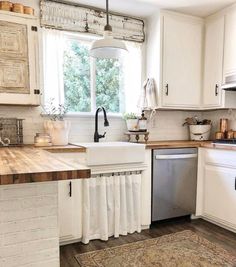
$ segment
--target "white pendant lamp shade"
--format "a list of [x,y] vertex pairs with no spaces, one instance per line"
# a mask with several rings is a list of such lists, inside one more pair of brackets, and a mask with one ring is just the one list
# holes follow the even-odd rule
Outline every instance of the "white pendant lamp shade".
[[116,59],[124,57],[127,52],[128,51],[126,46],[125,43],[119,40],[115,39],[111,36],[111,32],[105,30],[103,39],[97,40],[93,42],[91,47],[90,50],[90,56],[97,58],[107,58]]
[[112,28],[109,24],[109,15],[108,0],[106,0],[106,25],[104,29],[104,34],[103,39],[98,40],[94,41],[91,47],[90,52],[90,56],[97,58],[105,58],[118,59],[124,56],[128,50],[127,49],[125,43],[112,37]]

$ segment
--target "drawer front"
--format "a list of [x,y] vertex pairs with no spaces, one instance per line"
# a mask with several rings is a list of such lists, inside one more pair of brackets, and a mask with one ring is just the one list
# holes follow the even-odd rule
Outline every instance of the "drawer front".
[[216,149],[206,149],[205,152],[205,163],[211,165],[220,166],[224,167],[235,168],[236,170],[236,151],[232,151]]

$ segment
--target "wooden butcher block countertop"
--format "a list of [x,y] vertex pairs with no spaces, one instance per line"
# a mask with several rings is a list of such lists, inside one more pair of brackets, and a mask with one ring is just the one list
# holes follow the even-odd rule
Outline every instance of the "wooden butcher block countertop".
[[169,148],[184,148],[199,147],[203,146],[205,144],[209,144],[213,141],[183,141],[179,140],[181,141],[151,141],[146,144],[146,148],[151,149]]
[[222,144],[217,144],[209,143],[205,143],[200,147],[215,149],[229,150],[236,151],[236,145],[224,144],[226,145]]
[[62,146],[55,146],[41,147],[41,149],[48,151],[52,153],[84,153],[86,152],[86,148],[84,147],[72,145],[68,144],[70,145]]
[[62,180],[73,179],[90,178],[90,169],[84,166],[77,163],[72,163],[65,160],[56,159],[53,154],[42,149],[31,147],[12,147],[10,148],[0,148],[0,185],[26,183],[49,181],[55,181]]
[[172,148],[184,148],[199,147],[215,149],[219,149],[236,151],[236,146],[234,145],[213,144],[212,141],[151,141],[146,144],[146,148],[149,149],[153,149]]

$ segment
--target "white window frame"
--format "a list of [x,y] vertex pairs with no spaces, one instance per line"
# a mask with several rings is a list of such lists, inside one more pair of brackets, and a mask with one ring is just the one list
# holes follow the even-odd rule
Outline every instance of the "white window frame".
[[[73,112],[69,111],[66,116],[68,117],[70,116],[74,117],[78,116],[87,117],[94,116],[94,112],[95,113],[97,108],[96,103],[96,69],[95,58],[90,57],[90,90],[91,98],[90,96],[91,102],[91,112]],[[72,40],[77,41],[82,43],[86,43],[90,45],[94,40],[99,39],[97,36],[91,35],[76,34],[68,32],[63,32],[64,37],[65,35],[66,40]],[[62,86],[60,90],[61,90],[60,94],[61,98],[61,103],[64,104],[65,97],[64,94],[64,86]],[[122,117],[122,113],[121,112],[117,113],[113,113],[109,112],[108,113],[109,116],[118,117]]]
[[[42,61],[44,76],[41,78],[44,82],[44,90],[46,90],[42,99],[44,104],[47,105],[49,100],[55,96],[55,99],[58,103],[63,104],[65,100],[64,95],[63,66],[57,68],[57,72],[53,75],[52,79],[48,79],[48,75],[52,66],[50,64],[50,58],[47,56],[52,54],[54,61],[58,52],[60,60],[62,60],[61,50],[54,49],[55,44],[53,42],[58,39],[64,41],[69,38],[81,42],[89,44],[93,41],[102,38],[96,35],[80,33],[80,34],[71,32],[45,29],[45,35],[43,32],[43,46],[43,61]],[[125,112],[137,112],[138,110],[136,104],[140,95],[140,90],[144,76],[144,71],[143,67],[144,59],[144,51],[142,46],[132,42],[127,42],[129,53],[127,58],[125,58],[124,65],[124,71],[125,75],[124,82],[124,95],[125,99],[121,98],[121,105],[124,105]],[[66,116],[69,117],[93,117],[96,109],[96,79],[91,77],[90,89],[91,91],[91,112],[68,112]],[[95,59],[91,58],[90,65],[91,76],[95,76]],[[121,113],[108,113],[110,117],[122,117]],[[61,49],[63,49],[63,43],[62,42]],[[139,50],[132,50],[136,48]],[[132,78],[130,79],[130,74]],[[48,70],[48,66],[50,66]]]

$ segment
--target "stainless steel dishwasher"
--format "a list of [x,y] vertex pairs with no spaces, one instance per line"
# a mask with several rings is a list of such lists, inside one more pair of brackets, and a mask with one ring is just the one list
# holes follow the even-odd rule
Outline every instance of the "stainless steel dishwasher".
[[195,213],[196,205],[197,170],[198,151],[197,148],[185,148],[181,149],[157,149],[153,151],[153,166],[152,189],[152,221],[157,221],[172,218],[193,214]]

